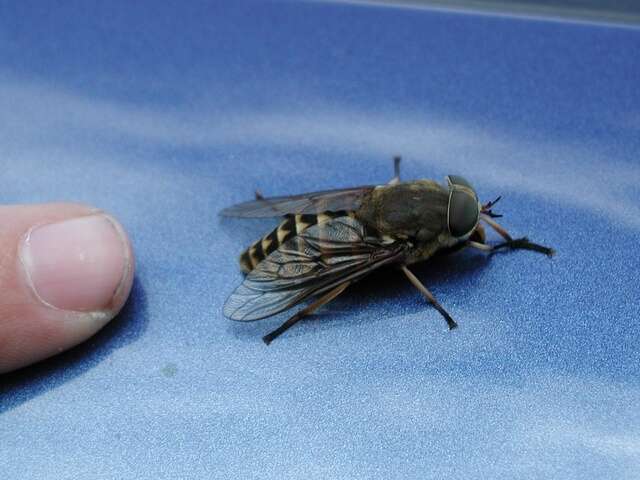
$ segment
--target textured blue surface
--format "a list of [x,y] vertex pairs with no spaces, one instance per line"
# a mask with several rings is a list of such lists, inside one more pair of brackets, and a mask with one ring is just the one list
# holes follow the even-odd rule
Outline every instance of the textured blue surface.
[[[86,202],[113,212],[130,232],[137,254],[137,277],[131,299],[120,317],[88,343],[43,363],[0,378],[0,470],[2,478],[526,478],[638,478],[640,466],[640,403],[638,234],[640,229],[640,29],[361,6],[238,2],[74,2],[56,5],[39,2],[0,2],[0,159],[3,203],[63,200]],[[467,252],[415,269],[461,326],[449,334],[442,319],[398,273],[388,272],[358,284],[314,319],[301,323],[267,349],[259,339],[286,316],[249,324],[232,323],[221,316],[223,301],[241,279],[235,259],[241,249],[272,226],[272,222],[221,220],[215,213],[225,206],[251,197],[256,186],[271,195],[387,181],[391,175],[391,156],[404,155],[404,178],[439,178],[458,172],[472,181],[484,201],[502,193],[503,224],[517,235],[524,234],[559,251],[553,260],[526,251],[493,256]]]

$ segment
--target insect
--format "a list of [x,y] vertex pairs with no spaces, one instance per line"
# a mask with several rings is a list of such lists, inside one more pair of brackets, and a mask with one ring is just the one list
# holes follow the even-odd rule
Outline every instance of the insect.
[[[249,218],[284,217],[278,227],[251,245],[240,257],[240,266],[247,276],[226,301],[223,313],[232,320],[253,321],[274,315],[313,297],[314,301],[293,315],[279,327],[262,338],[268,344],[298,321],[334,299],[350,285],[377,269],[386,266],[397,266],[446,321],[451,330],[458,325],[432,294],[411,271],[408,266],[428,259],[437,253],[448,253],[465,248],[473,248],[490,253],[503,249],[526,249],[552,256],[554,249],[530,242],[526,237],[515,239],[494,220],[501,216],[492,212],[492,208],[499,199],[481,205],[471,184],[461,176],[448,175],[445,186],[431,180],[400,181],[400,157],[394,157],[394,177],[386,184],[322,191],[290,196],[266,198],[257,192],[255,200],[228,207],[221,212],[222,216]],[[491,227],[503,238],[504,242],[491,245],[487,243],[483,223]]]

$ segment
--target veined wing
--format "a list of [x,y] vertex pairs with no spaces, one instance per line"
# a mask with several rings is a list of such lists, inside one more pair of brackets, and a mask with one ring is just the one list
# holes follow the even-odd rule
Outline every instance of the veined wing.
[[300,214],[321,213],[327,211],[356,210],[360,205],[364,197],[376,187],[374,186],[361,186],[349,188],[321,191],[289,196],[275,197],[258,199],[242,203],[226,208],[219,213],[223,216],[249,218],[261,218],[282,216],[286,214]]
[[346,281],[355,281],[381,266],[404,261],[406,244],[393,240],[386,242],[377,236],[370,234],[360,222],[351,216],[342,216],[325,223],[313,226],[286,242],[257,265],[228,299],[224,307],[224,314],[233,320],[248,321],[267,317],[287,309],[311,296],[323,293]]

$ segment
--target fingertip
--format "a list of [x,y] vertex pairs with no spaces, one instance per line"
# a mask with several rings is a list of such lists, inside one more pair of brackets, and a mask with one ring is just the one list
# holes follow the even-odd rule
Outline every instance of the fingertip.
[[[43,206],[44,217],[40,218],[30,206],[31,223],[25,231],[15,230],[15,272],[2,272],[2,287],[9,290],[9,294],[0,299],[0,344],[0,372],[21,367],[65,350],[89,338],[116,316],[126,302],[131,290],[134,276],[135,262],[131,242],[122,225],[113,216],[89,207],[77,207],[64,204],[57,206],[70,214],[61,216],[55,206]],[[23,218],[15,222],[26,226]],[[3,220],[11,221],[11,215]]]

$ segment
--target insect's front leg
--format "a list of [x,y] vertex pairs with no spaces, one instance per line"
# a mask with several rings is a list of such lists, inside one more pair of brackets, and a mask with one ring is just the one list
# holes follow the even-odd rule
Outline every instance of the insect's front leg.
[[[491,247],[491,252],[506,248],[515,249],[522,249],[534,251],[544,254],[548,256],[552,256],[555,254],[555,250],[529,241],[528,238],[524,237],[518,239],[514,239],[506,230],[488,215],[481,214],[481,219],[490,226],[505,239],[505,242]],[[484,247],[480,250],[488,251]],[[469,245],[475,248],[479,248],[474,245]]]
[[527,237],[521,237],[523,238],[514,239],[498,244],[492,247],[494,251],[506,248],[513,249],[521,249],[533,251],[537,252],[542,253],[550,257],[555,254],[555,250],[549,247],[534,243],[529,241]]
[[509,241],[506,241],[496,245],[491,245],[470,240],[466,242],[466,246],[480,250],[489,253],[494,253],[497,251],[508,248],[513,249],[524,249],[536,251],[549,255],[553,255],[553,249],[529,242],[527,237],[517,239],[513,239]]
[[394,162],[394,176],[388,183],[388,185],[395,185],[399,183],[400,183],[400,166],[401,158],[400,156],[396,156],[393,158]]
[[493,228],[498,234],[504,238],[506,242],[512,241],[513,239],[509,233],[505,229],[489,216],[481,213],[480,217],[483,221]]
[[531,242],[525,237],[514,239],[509,236],[509,239],[496,245],[491,245],[475,241],[469,240],[466,242],[466,246],[480,250],[491,254],[497,251],[508,248],[511,249],[521,249],[539,252],[552,257],[556,252],[551,248],[547,247]]

